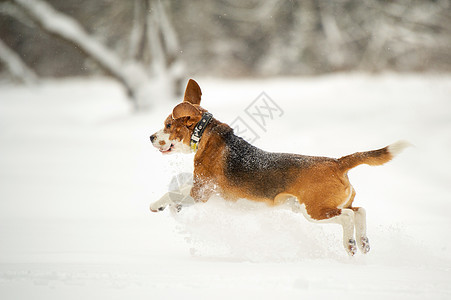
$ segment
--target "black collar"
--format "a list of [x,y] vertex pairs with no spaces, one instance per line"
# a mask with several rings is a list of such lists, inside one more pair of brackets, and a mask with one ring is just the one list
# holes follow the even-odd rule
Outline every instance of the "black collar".
[[213,116],[211,113],[205,112],[202,116],[201,120],[197,123],[192,134],[190,143],[191,149],[193,152],[197,150],[198,144],[200,140],[205,129],[210,122],[212,120]]

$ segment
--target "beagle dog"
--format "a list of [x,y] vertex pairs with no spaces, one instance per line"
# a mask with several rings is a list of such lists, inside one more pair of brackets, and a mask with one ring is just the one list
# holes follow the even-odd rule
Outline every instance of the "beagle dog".
[[366,152],[359,152],[336,159],[324,157],[307,156],[295,154],[266,152],[250,144],[242,138],[235,135],[232,128],[216,119],[205,109],[200,106],[202,92],[198,84],[192,78],[187,85],[183,102],[175,106],[171,114],[166,118],[163,129],[150,136],[153,146],[164,154],[177,152],[188,153],[195,152],[193,179],[192,184],[181,188],[183,194],[179,201],[175,200],[168,193],[149,207],[154,212],[163,210],[167,205],[175,205],[178,211],[183,205],[183,199],[189,199],[193,202],[205,202],[215,193],[228,200],[236,200],[242,198],[250,200],[264,202],[271,206],[290,203],[295,211],[303,212],[309,221],[317,222],[338,223],[343,227],[343,245],[350,257],[357,253],[357,246],[363,254],[369,253],[370,247],[366,232],[366,214],[364,208],[352,206],[356,194],[347,176],[349,170],[361,164],[376,166],[388,162],[410,144],[400,141],[380,149]]

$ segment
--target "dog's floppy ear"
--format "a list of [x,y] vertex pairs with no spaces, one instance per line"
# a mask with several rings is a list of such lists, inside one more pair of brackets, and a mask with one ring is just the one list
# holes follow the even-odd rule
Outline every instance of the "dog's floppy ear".
[[202,113],[195,107],[191,104],[186,102],[185,102],[178,104],[173,110],[172,115],[173,119],[177,119],[185,117],[187,117],[188,121],[188,125],[190,125],[194,123],[197,123],[202,117]]
[[196,81],[192,79],[191,78],[188,82],[185,92],[183,101],[186,102],[199,105],[201,100],[201,97],[202,93],[200,88]]

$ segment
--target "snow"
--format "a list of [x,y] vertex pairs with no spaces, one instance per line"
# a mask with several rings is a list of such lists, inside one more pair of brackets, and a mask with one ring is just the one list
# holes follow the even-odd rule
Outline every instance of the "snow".
[[[371,252],[349,258],[341,245],[341,226],[314,224],[284,207],[273,209],[243,200],[231,204],[215,197],[207,203],[186,208],[176,215],[167,210],[158,214],[150,213],[147,206],[167,192],[172,176],[192,170],[192,155],[163,156],[150,145],[149,136],[160,129],[175,103],[159,100],[159,106],[147,113],[131,114],[123,90],[115,82],[99,78],[48,81],[32,87],[5,85],[0,89],[0,294],[3,299],[250,299],[298,299],[304,297],[319,299],[343,299],[362,297],[369,299],[449,299],[451,295],[451,217],[450,156],[451,146],[451,77],[443,75],[381,75],[343,74],[316,78],[288,78],[245,80],[198,79],[203,92],[203,105],[219,120],[230,123],[239,116],[261,136],[254,144],[266,150],[338,157],[358,151],[376,149],[404,139],[413,144],[388,164],[378,167],[360,166],[350,172],[350,180],[357,192],[355,204],[366,208]],[[264,132],[244,111],[264,91],[285,113],[268,122]]]

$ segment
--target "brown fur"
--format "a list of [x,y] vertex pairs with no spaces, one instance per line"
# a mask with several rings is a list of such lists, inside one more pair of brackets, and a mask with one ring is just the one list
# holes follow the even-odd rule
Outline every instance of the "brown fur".
[[[197,201],[207,201],[212,194],[217,193],[230,200],[242,198],[266,203],[270,205],[280,205],[289,197],[295,196],[300,204],[304,204],[308,213],[313,219],[320,220],[327,219],[340,214],[340,208],[352,208],[355,192],[350,183],[347,174],[348,170],[360,164],[379,165],[389,161],[392,157],[387,147],[378,150],[356,153],[337,159],[322,157],[315,157],[292,154],[278,153],[270,154],[276,164],[270,167],[258,169],[258,165],[248,170],[239,165],[233,166],[233,159],[228,157],[227,136],[232,135],[234,131],[227,125],[213,119],[206,129],[200,141],[197,152],[194,158],[194,185],[190,195]],[[190,80],[186,89],[184,102],[175,107],[172,114],[165,121],[165,132],[170,134],[170,139],[180,140],[188,145],[195,125],[206,110],[199,106],[201,94],[200,89],[195,81]]]
[[[299,204],[303,204],[310,219],[339,223],[343,226],[343,244],[349,255],[354,255],[356,251],[356,242],[354,238],[354,229],[356,230],[357,244],[364,254],[370,250],[366,232],[365,209],[352,206],[356,194],[348,179],[347,171],[361,164],[380,165],[393,159],[393,153],[397,153],[405,147],[406,143],[399,143],[376,150],[351,154],[338,159],[294,154],[266,152],[253,146],[234,134],[231,127],[213,118],[207,126],[197,146],[197,151],[194,158],[193,186],[189,194],[196,201],[206,202],[213,194],[220,194],[224,199],[233,200],[242,198],[266,203],[271,206],[283,204],[289,199],[295,199]],[[169,141],[177,140],[189,146],[194,129],[206,110],[200,106],[201,98],[201,89],[194,80],[190,80],[186,88],[184,101],[176,106],[166,119],[163,132],[169,135]],[[164,204],[158,203],[150,207],[152,211],[164,210]],[[155,140],[156,134],[151,136],[151,142]],[[163,152],[171,152],[172,146]]]

